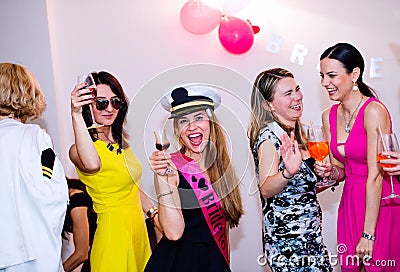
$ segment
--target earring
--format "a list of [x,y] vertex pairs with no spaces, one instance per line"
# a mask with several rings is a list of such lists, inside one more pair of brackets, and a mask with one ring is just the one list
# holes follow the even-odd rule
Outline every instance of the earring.
[[354,92],[358,91],[358,87],[356,83],[357,82],[353,82],[353,86],[352,89]]

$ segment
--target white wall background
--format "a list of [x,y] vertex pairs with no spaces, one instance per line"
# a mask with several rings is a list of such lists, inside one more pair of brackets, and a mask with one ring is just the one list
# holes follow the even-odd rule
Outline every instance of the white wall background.
[[[400,93],[400,2],[387,0],[374,1],[370,0],[339,1],[331,2],[312,0],[250,0],[244,9],[233,15],[250,21],[262,29],[255,37],[254,46],[245,54],[233,55],[224,50],[219,42],[217,29],[205,35],[195,35],[186,31],[180,24],[179,12],[186,0],[150,0],[146,1],[130,0],[72,0],[66,1],[44,0],[0,0],[0,62],[9,61],[25,65],[36,75],[47,98],[48,107],[44,116],[38,121],[52,136],[58,155],[62,158],[66,172],[70,176],[74,176],[75,172],[68,158],[67,151],[73,140],[69,114],[69,95],[79,73],[100,70],[108,70],[119,78],[132,102],[128,125],[132,138],[132,145],[143,165],[142,183],[146,191],[153,195],[151,173],[148,169],[146,152],[152,143],[151,132],[159,120],[167,116],[157,105],[158,100],[168,87],[183,82],[205,82],[223,87],[223,106],[217,112],[230,137],[233,161],[242,179],[241,187],[246,213],[239,227],[231,232],[232,254],[232,271],[265,271],[257,263],[257,258],[261,253],[261,220],[258,194],[252,190],[253,168],[246,135],[249,97],[252,82],[259,72],[270,67],[279,66],[289,69],[294,73],[304,92],[304,121],[312,120],[320,124],[320,112],[331,103],[319,83],[318,59],[323,50],[336,42],[345,41],[352,43],[361,51],[366,61],[365,81],[377,89],[392,115],[395,132],[400,133],[398,124]],[[332,254],[336,253],[336,212],[341,190],[334,193],[327,191],[318,195],[323,210],[324,238]],[[296,44],[301,44],[309,49],[302,65],[288,61]],[[273,54],[264,50],[273,34],[283,37],[283,43],[278,53]],[[370,58],[383,58],[380,71],[382,78],[369,78]]]

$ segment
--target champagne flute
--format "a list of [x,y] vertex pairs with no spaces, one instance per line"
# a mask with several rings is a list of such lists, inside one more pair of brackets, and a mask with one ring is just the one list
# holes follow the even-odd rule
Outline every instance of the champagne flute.
[[[323,126],[310,126],[307,131],[308,139],[308,150],[311,156],[318,161],[324,161],[325,157],[329,155],[329,147],[328,142]],[[322,180],[318,181],[316,185],[318,187],[324,187],[332,185],[336,183],[336,181],[331,179],[327,179],[324,175]]]
[[[97,95],[97,88],[93,77],[91,73],[87,74],[84,74],[78,75],[78,78],[77,83],[79,84],[87,82],[87,86],[83,88],[90,90],[90,92],[94,94],[95,98]],[[89,105],[89,108],[91,121],[91,125],[87,127],[87,129],[91,129],[101,127],[104,125],[96,123],[93,113],[92,104]]]
[[[155,141],[156,141],[155,146],[157,150],[162,151],[167,150],[170,146],[170,142],[167,137],[166,134],[165,130],[161,129],[163,130],[160,130],[154,131]],[[168,166],[164,174],[165,175],[167,175],[174,172],[174,170],[169,167]]]
[[[393,151],[398,152],[399,150],[399,146],[396,135],[393,133],[383,134],[385,133],[380,133],[378,138],[377,149],[377,160],[379,164],[383,167],[391,168],[395,166],[396,165],[391,164],[387,164],[381,163],[381,160],[388,159],[390,159],[390,156],[385,156],[381,154],[384,151]],[[382,198],[383,199],[400,198],[400,195],[396,194],[394,190],[393,180],[393,176],[391,175],[388,177],[390,178],[391,190],[391,194],[387,196]]]

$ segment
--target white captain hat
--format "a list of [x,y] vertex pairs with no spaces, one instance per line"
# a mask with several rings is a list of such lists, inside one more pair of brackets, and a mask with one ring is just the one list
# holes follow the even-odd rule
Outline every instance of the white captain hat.
[[187,84],[181,85],[174,87],[171,91],[167,92],[161,100],[161,103],[164,109],[170,112],[171,114],[170,118],[175,118],[200,110],[207,109],[211,109],[213,110],[219,106],[221,102],[221,97],[217,91],[217,88],[213,86],[201,83],[195,83],[191,84]]

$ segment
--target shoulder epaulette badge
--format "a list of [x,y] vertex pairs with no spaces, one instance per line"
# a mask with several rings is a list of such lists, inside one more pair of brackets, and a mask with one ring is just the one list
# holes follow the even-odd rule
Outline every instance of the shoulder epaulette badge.
[[54,151],[50,148],[46,149],[47,150],[42,151],[41,160],[42,166],[42,170],[43,176],[48,178],[51,179],[53,172],[54,163],[55,159],[55,155]]

